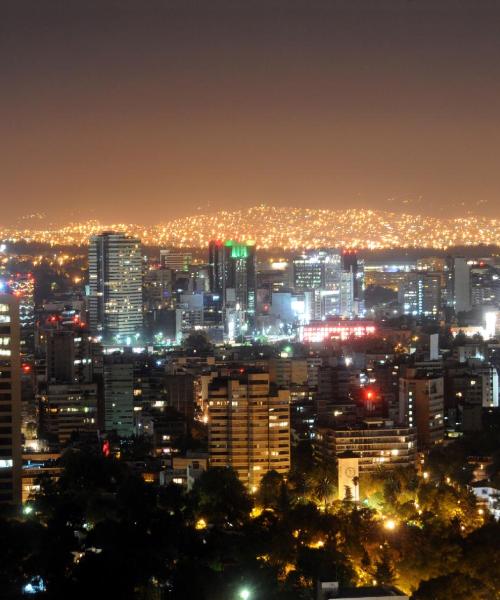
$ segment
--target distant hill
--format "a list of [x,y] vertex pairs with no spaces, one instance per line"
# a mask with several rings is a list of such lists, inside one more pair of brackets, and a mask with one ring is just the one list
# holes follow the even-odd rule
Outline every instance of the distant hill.
[[5,239],[68,245],[85,243],[90,235],[109,229],[122,230],[141,239],[145,245],[200,248],[205,247],[210,239],[227,239],[254,240],[258,247],[293,249],[331,247],[354,247],[362,249],[414,248],[412,247],[443,249],[453,246],[500,245],[500,220],[477,217],[442,219],[383,211],[362,209],[324,210],[284,207],[257,206],[245,210],[225,211],[182,218],[149,227],[133,224],[102,224],[96,221],[68,225],[58,230],[20,230],[6,229],[0,230],[0,237]]

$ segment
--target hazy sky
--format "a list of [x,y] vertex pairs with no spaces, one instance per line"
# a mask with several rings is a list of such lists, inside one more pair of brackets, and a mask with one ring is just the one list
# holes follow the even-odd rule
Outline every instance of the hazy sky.
[[441,215],[473,212],[500,217],[500,1],[466,0],[304,0],[228,1],[208,0],[80,0],[3,0],[0,4],[0,226],[31,212],[44,212],[52,218],[65,220],[72,215],[152,223],[200,211],[243,207],[260,203],[327,208],[352,206],[386,208]]

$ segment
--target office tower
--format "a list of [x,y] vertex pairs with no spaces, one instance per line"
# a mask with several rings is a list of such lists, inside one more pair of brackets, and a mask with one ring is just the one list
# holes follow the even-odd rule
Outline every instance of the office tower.
[[354,276],[352,272],[347,272],[343,271],[340,276],[339,304],[338,315],[344,317],[352,317],[356,315]]
[[18,299],[19,307],[20,339],[21,346],[25,352],[32,352],[34,347],[35,315],[35,305],[34,298],[35,280],[31,273],[16,273],[8,280],[8,286],[12,294]]
[[177,271],[188,271],[192,261],[192,254],[188,252],[177,251],[170,249],[160,249],[160,263],[162,268],[166,268]]
[[225,300],[226,306],[231,304],[251,317],[255,314],[256,298],[256,255],[254,242],[249,241],[242,243],[230,240],[225,242],[227,266],[227,274],[225,284]]
[[117,353],[104,357],[103,372],[103,399],[99,417],[100,427],[107,432],[115,432],[121,437],[131,437],[134,432],[134,370],[133,363],[129,357]]
[[74,335],[72,331],[64,330],[53,330],[46,333],[46,366],[47,382],[72,383],[75,381],[75,348]]
[[22,468],[21,435],[20,345],[19,305],[17,299],[10,295],[0,295],[0,440],[0,504],[11,503],[18,504],[21,500],[21,472]]
[[290,393],[286,390],[271,390],[268,373],[247,371],[236,375],[214,378],[209,385],[208,398],[208,416],[210,465],[214,467],[230,467],[234,468],[240,480],[252,493],[256,491],[262,478],[268,471],[273,470],[285,475],[290,467]]
[[458,257],[454,259],[454,307],[456,313],[468,311],[471,309],[471,295],[470,272],[470,267],[467,263],[466,259],[462,257]]
[[223,242],[219,240],[213,240],[209,242],[209,261],[208,259],[209,269],[210,291],[217,294],[223,294],[226,275],[226,251]]
[[219,241],[210,241],[209,246],[209,271],[210,289],[213,293],[222,295],[224,309],[240,311],[246,318],[253,319],[256,307],[256,250],[254,242],[248,241],[242,243],[231,240],[223,243]]
[[418,281],[419,289],[419,314],[426,316],[438,316],[441,308],[441,294],[442,282],[441,275],[436,273],[426,273],[421,276]]
[[400,422],[411,428],[416,427],[417,431],[417,440],[419,449],[427,449],[443,440],[444,432],[444,382],[441,374],[431,372],[425,368],[408,368],[399,382]]
[[479,263],[471,267],[470,275],[471,281],[471,302],[472,306],[490,306],[494,307],[500,305],[500,270],[481,261]]
[[334,252],[319,251],[298,256],[293,259],[293,286],[296,292],[302,292],[320,289],[325,290],[334,290],[338,289],[341,269],[341,258],[339,254]]
[[90,327],[93,335],[102,336],[104,343],[131,345],[142,334],[143,318],[142,293],[142,270],[141,249],[139,240],[127,236],[121,233],[106,232],[91,238],[89,248],[89,307]]
[[403,313],[408,315],[421,316],[438,317],[441,307],[442,276],[438,273],[416,272],[406,273],[405,280],[401,284],[398,291],[398,300],[403,309]]
[[363,316],[365,311],[364,306],[365,276],[364,278],[364,262],[358,259],[357,253],[355,250],[345,249],[342,253],[342,269],[344,272],[351,273],[353,278],[353,313],[358,316]]

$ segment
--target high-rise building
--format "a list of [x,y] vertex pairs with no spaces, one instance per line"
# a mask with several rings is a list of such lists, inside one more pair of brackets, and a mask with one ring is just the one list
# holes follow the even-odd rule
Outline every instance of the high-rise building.
[[416,427],[418,447],[422,449],[426,449],[443,440],[444,432],[444,383],[443,376],[437,372],[432,372],[425,368],[408,368],[404,376],[400,378],[399,396],[400,406],[400,422],[405,424],[411,428]]
[[358,258],[356,250],[346,249],[342,251],[342,271],[352,274],[353,282],[353,313],[359,316],[363,316],[365,311],[364,306],[365,279],[364,272],[364,261]]
[[32,352],[34,345],[35,319],[35,304],[34,300],[35,280],[31,273],[14,273],[8,281],[8,286],[12,294],[17,297],[19,305],[20,342],[24,352]]
[[48,383],[75,383],[75,336],[72,330],[58,330],[47,331],[46,342],[46,370]]
[[471,308],[471,292],[470,271],[470,267],[467,263],[466,259],[462,257],[458,257],[454,259],[454,307],[456,313],[469,311]]
[[398,300],[403,309],[403,313],[407,315],[437,317],[441,309],[442,277],[440,273],[420,272],[414,271],[406,274],[404,280],[399,287],[398,294]]
[[318,251],[298,256],[293,259],[293,286],[296,292],[302,292],[316,290],[334,290],[338,289],[340,279],[341,265],[341,257],[337,252]]
[[471,267],[470,278],[471,276],[471,302],[472,306],[500,306],[500,269],[496,268],[481,261],[479,263]]
[[226,253],[224,243],[220,240],[213,240],[209,242],[209,258],[208,262],[209,266],[209,272],[210,290],[214,293],[223,294],[226,275]]
[[256,250],[254,241],[247,241],[242,243],[231,240],[224,242],[212,240],[209,244],[209,278],[211,291],[222,296],[224,309],[242,311],[250,320],[255,316],[256,304]]
[[140,241],[120,233],[106,232],[91,238],[89,248],[89,307],[90,327],[93,335],[101,336],[105,343],[130,345],[141,335],[143,323],[142,288],[142,266]]
[[208,398],[208,417],[210,465],[214,467],[233,467],[242,483],[246,485],[251,492],[256,491],[263,476],[270,470],[275,470],[279,473],[286,474],[290,467],[290,394],[288,390],[271,390],[268,372],[247,372],[236,375],[214,378],[209,385]]
[[103,404],[100,413],[100,427],[108,432],[114,431],[121,437],[128,437],[134,434],[134,366],[129,357],[117,353],[105,357],[103,369]]
[[19,305],[17,299],[11,295],[0,295],[0,504],[9,503],[19,504],[21,500],[21,475],[22,467],[21,434],[20,347]]

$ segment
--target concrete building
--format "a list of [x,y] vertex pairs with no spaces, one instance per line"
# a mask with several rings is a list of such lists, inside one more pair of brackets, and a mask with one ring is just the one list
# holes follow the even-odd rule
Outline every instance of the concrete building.
[[285,475],[290,467],[290,393],[286,390],[273,390],[270,385],[269,374],[263,372],[245,371],[237,375],[214,378],[209,385],[208,414],[210,466],[217,467],[232,466],[240,479],[252,493],[256,491],[262,478],[268,471],[273,470]]
[[0,504],[19,504],[21,500],[21,473],[22,469],[21,436],[20,345],[19,307],[17,299],[10,295],[0,295]]
[[134,380],[133,364],[128,357],[118,354],[114,354],[105,357],[103,369],[103,396],[102,409],[100,413],[100,427],[107,432],[115,431],[120,437],[128,437],[134,434],[134,402],[133,398]]
[[471,286],[470,267],[467,263],[466,259],[462,257],[458,257],[454,259],[454,275],[453,279],[454,303],[455,312],[457,313],[471,310]]
[[188,271],[190,265],[192,261],[192,253],[186,252],[176,251],[172,249],[160,249],[160,262],[162,267],[178,271]]
[[101,336],[105,343],[120,345],[130,345],[142,334],[143,322],[142,277],[142,262],[140,241],[121,233],[105,232],[91,238],[89,246],[89,310],[90,328],[93,335]]
[[282,358],[274,358],[269,361],[269,369],[270,381],[280,387],[289,387],[292,385],[306,385],[308,378],[308,367],[306,359]]
[[369,418],[356,425],[339,427],[328,425],[317,425],[314,443],[314,453],[317,460],[330,461],[347,452],[353,453],[359,460],[359,472],[364,473],[376,471],[381,467],[386,468],[392,468],[408,466],[414,464],[416,459],[416,435],[413,428],[396,426],[392,421],[376,418]]
[[424,368],[408,368],[404,376],[400,378],[399,387],[400,421],[409,427],[417,429],[417,441],[419,449],[426,449],[437,443],[442,442],[444,435],[444,381],[442,375],[438,372]]
[[160,472],[159,479],[160,485],[168,485],[171,483],[181,486],[188,491],[191,490],[195,482],[208,467],[208,455],[204,453],[189,453],[185,456],[172,456],[169,464],[166,469]]
[[92,383],[82,384],[76,383],[70,384],[49,384],[44,392],[38,395],[39,404],[40,426],[43,435],[51,437],[61,445],[67,444],[73,433],[97,433],[98,425],[97,407],[98,403],[98,391],[97,384]]
[[442,301],[442,275],[438,273],[416,272],[406,273],[406,275],[398,290],[398,300],[404,314],[419,316],[437,317],[440,313]]

